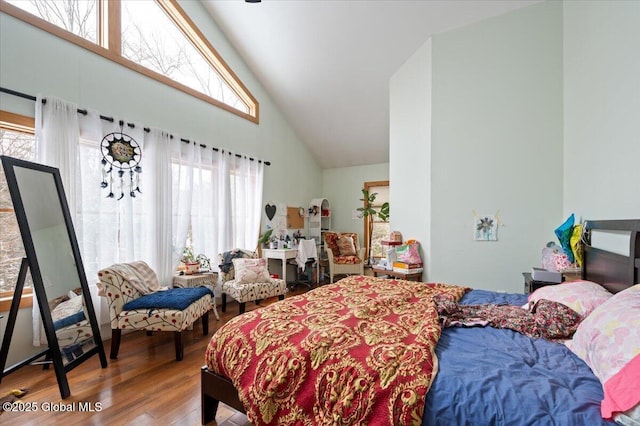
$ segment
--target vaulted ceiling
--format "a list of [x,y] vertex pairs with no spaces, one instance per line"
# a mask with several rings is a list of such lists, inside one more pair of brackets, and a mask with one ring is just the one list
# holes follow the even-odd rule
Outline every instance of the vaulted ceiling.
[[238,1],[204,0],[204,6],[281,110],[302,141],[308,146],[323,169],[389,162],[389,79],[399,68],[430,36],[536,3],[539,0],[461,0],[457,1],[415,0],[342,0],[266,0],[260,3]]

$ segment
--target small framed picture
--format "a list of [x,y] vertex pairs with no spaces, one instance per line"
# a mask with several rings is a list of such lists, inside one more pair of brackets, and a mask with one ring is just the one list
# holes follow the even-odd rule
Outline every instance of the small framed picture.
[[479,241],[497,241],[497,233],[498,223],[497,219],[495,215],[479,215],[474,217],[474,240]]

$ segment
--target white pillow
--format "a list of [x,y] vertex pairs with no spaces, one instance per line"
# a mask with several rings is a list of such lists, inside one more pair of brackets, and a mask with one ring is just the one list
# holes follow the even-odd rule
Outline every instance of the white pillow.
[[266,259],[262,258],[256,259],[237,258],[232,260],[233,262],[235,274],[235,279],[236,283],[251,283],[270,282],[270,277],[269,272],[267,268]]

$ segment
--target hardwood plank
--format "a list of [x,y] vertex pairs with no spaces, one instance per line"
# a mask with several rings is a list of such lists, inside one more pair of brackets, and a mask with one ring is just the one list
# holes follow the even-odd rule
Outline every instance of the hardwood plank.
[[[117,360],[108,359],[109,365],[104,369],[100,368],[99,357],[93,357],[67,374],[72,395],[65,400],[61,400],[53,369],[43,371],[41,366],[27,366],[3,378],[0,387],[0,396],[16,388],[29,388],[29,393],[19,400],[24,403],[34,404],[36,412],[3,412],[0,416],[0,424],[40,425],[102,425],[106,424],[131,425],[145,425],[168,424],[182,426],[200,425],[200,369],[204,362],[205,351],[211,336],[222,325],[238,314],[238,303],[229,300],[226,313],[220,313],[221,319],[217,322],[214,315],[209,315],[209,336],[203,336],[201,326],[198,321],[193,330],[184,332],[184,359],[178,363],[175,358],[173,333],[158,332],[149,337],[143,332],[136,332],[123,335]],[[221,403],[213,425],[226,426],[249,425],[246,416]],[[308,290],[303,285],[287,296],[299,294]],[[262,306],[277,302],[277,297],[260,302]],[[245,310],[250,311],[260,307],[248,302]],[[105,342],[105,352],[110,353],[110,340]],[[85,411],[90,407],[95,411]]]

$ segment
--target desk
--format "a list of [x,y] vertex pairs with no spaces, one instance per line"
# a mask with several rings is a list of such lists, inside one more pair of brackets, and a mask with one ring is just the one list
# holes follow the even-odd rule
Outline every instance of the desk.
[[422,272],[410,273],[406,273],[398,272],[391,270],[373,267],[372,270],[374,278],[379,276],[377,275],[384,275],[395,278],[412,281],[422,281]]
[[287,262],[285,262],[289,259],[295,259],[297,254],[297,249],[266,249],[262,248],[262,257],[266,259],[277,259],[281,260],[282,264],[282,279],[287,282],[286,278]]

